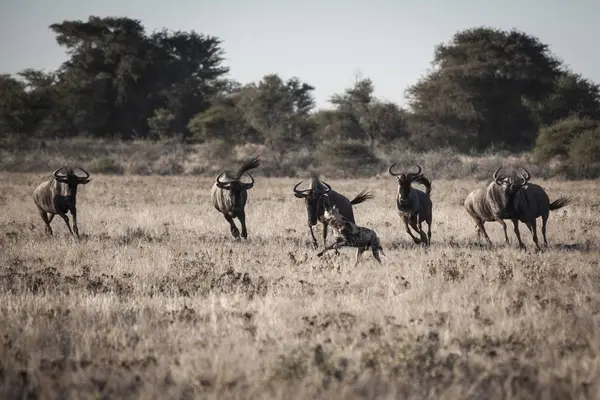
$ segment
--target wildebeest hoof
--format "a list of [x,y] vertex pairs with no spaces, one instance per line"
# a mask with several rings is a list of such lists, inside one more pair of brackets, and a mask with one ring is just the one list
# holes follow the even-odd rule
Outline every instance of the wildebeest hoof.
[[319,257],[322,257],[324,253],[322,250],[321,252],[317,253],[318,258]]

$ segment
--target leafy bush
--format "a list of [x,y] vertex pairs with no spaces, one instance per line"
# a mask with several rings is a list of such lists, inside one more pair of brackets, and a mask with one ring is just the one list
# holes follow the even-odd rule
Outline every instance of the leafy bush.
[[548,161],[555,157],[569,157],[569,150],[573,141],[584,133],[590,131],[594,130],[600,127],[600,122],[592,119],[573,117],[569,117],[552,125],[542,128],[539,134],[534,151],[536,158],[540,161]]
[[341,141],[337,142],[326,142],[317,150],[317,157],[318,161],[328,167],[332,167],[342,171],[344,176],[355,176],[368,175],[374,173],[373,169],[379,165],[379,160],[370,148],[365,143],[357,141]]
[[541,130],[534,153],[538,161],[545,162],[558,157],[562,162],[561,170],[566,175],[572,178],[581,178],[594,177],[600,175],[600,121],[585,118],[569,117]]
[[120,163],[113,159],[109,157],[101,157],[92,160],[89,166],[89,171],[92,173],[99,173],[121,175],[124,173],[124,167]]

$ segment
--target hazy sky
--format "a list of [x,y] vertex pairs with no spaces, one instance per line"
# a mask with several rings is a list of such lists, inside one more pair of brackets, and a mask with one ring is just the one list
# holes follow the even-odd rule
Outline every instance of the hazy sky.
[[539,37],[541,41],[551,46],[551,50],[575,71],[596,82],[600,82],[600,52],[596,41],[600,38],[600,1],[588,0],[561,1],[557,0],[437,0],[409,1],[403,0],[333,1],[201,0],[0,0],[0,73],[14,73],[25,68],[56,69],[66,58],[64,50],[57,45],[48,25],[68,19],[87,19],[89,15],[104,16],[125,16],[141,20],[148,31],[164,27],[214,35],[222,39],[231,76],[242,83],[258,80],[267,73],[277,73],[285,79],[296,76],[314,86],[318,105],[328,107],[330,96],[352,84],[358,72],[374,81],[377,97],[403,104],[405,88],[416,82],[429,67],[435,45],[449,40],[456,31],[477,26],[488,26],[505,29],[516,28]]

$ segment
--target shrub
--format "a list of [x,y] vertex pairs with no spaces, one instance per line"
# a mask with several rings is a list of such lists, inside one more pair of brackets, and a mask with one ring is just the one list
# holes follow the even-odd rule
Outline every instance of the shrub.
[[571,144],[574,140],[586,132],[594,130],[600,127],[600,122],[592,119],[573,117],[569,117],[552,125],[542,128],[538,137],[534,151],[536,158],[540,161],[548,161],[555,157],[561,157],[568,158]]
[[372,174],[374,169],[379,165],[379,160],[370,148],[362,142],[354,141],[341,141],[337,142],[325,142],[317,151],[317,158],[320,163],[327,167],[332,167],[342,171],[344,176],[355,176],[368,175]]

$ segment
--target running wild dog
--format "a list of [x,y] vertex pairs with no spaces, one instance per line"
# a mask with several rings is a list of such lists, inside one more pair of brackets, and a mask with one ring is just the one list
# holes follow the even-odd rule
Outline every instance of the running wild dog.
[[[81,168],[73,168],[64,166],[53,171],[53,178],[43,182],[37,186],[33,193],[34,202],[46,226],[45,230],[50,235],[54,235],[50,224],[57,213],[65,222],[71,235],[75,235],[79,239],[79,233],[77,223],[76,198],[78,185],[82,184],[86,184],[90,181],[89,177],[89,173]],[[73,219],[73,228],[71,228],[67,214],[69,211]],[[76,169],[82,171],[86,176],[82,177],[75,174]]]
[[368,228],[359,226],[345,218],[339,211],[335,205],[330,202],[328,198],[325,198],[324,205],[325,205],[324,218],[332,229],[334,233],[335,243],[325,247],[322,251],[317,254],[320,258],[327,250],[336,250],[341,247],[356,247],[357,249],[355,265],[357,265],[363,252],[367,251],[370,248],[375,259],[380,263],[379,251],[384,257],[385,254],[375,231]]

